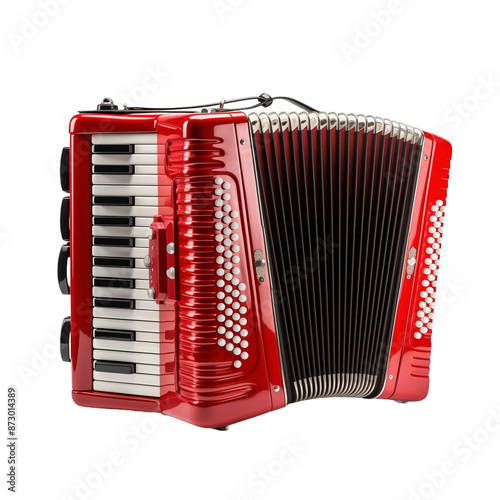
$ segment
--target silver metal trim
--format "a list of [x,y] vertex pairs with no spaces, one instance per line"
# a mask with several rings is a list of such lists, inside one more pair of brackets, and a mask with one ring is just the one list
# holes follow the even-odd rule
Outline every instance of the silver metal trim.
[[292,131],[296,130],[299,126],[300,120],[297,113],[293,112],[289,114],[290,124],[291,131]]
[[252,132],[254,133],[259,130],[259,119],[257,114],[256,113],[252,113],[248,115],[247,118],[251,127]]
[[260,249],[255,249],[253,257],[254,257],[254,261],[255,273],[260,283],[264,282],[266,273],[266,262],[264,258],[264,252]]
[[270,130],[270,121],[269,117],[266,113],[262,113],[258,115],[258,117],[260,126],[259,129],[263,134]]
[[307,113],[303,112],[299,114],[299,121],[300,131],[305,130],[308,128],[309,122],[309,113]]
[[335,113],[328,113],[329,122],[330,130],[339,128],[338,127],[338,121],[339,123],[338,115]]
[[415,247],[412,247],[408,253],[407,257],[407,270],[406,268],[407,279],[411,278],[413,274],[416,263],[416,258],[417,252]]
[[374,117],[369,115],[366,118],[366,132],[369,133],[374,131],[375,129],[376,122]]
[[268,114],[270,122],[271,133],[274,134],[275,132],[280,130],[280,119],[277,113],[272,112]]
[[347,115],[340,113],[342,114],[338,114],[338,129],[341,130],[345,128],[346,128],[348,119],[347,120]]
[[280,126],[282,131],[287,131],[290,127],[290,119],[288,113],[282,112],[279,115],[280,122]]
[[328,126],[328,114],[327,114],[324,112],[320,112],[319,114],[318,112],[319,122],[319,126],[320,130],[321,130]]
[[309,113],[309,125],[308,129],[312,131],[313,130],[317,129],[319,125],[319,118],[317,114],[315,113]]
[[366,130],[367,122],[366,117],[363,115],[358,115],[356,123],[356,131],[359,132],[364,131]]

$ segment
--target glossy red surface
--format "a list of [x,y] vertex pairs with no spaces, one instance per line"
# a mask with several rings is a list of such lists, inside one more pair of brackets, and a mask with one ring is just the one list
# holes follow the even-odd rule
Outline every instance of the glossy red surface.
[[[204,427],[220,427],[282,407],[285,402],[268,279],[263,284],[257,280],[253,265],[253,250],[264,247],[246,116],[242,113],[222,114],[117,116],[87,114],[74,117],[70,125],[73,151],[71,157],[72,193],[72,256],[72,319],[73,398],[77,405],[162,412]],[[169,240],[174,238],[176,251],[152,278],[159,291],[161,353],[161,397],[157,399],[92,391],[91,206],[90,133],[149,132],[156,130],[158,138],[158,196],[159,204],[157,224],[166,225]],[[232,220],[238,222],[239,252],[239,280],[247,286],[244,292],[246,312],[241,314],[245,324],[248,359],[238,356],[216,343],[222,337],[218,333],[215,262],[217,255],[214,238],[214,179],[217,175],[231,184],[231,209],[237,213]],[[162,280],[165,268],[175,263],[176,280]],[[157,262],[164,259],[150,246],[150,253]],[[163,282],[178,288],[165,294]],[[235,360],[242,364],[236,368]]]
[[[204,427],[219,427],[263,413],[280,406],[272,402],[273,384],[282,388],[281,376],[270,382],[267,367],[279,359],[276,338],[273,327],[273,339],[266,338],[268,353],[264,349],[264,342],[259,315],[260,298],[256,293],[260,285],[253,269],[253,250],[251,236],[256,231],[262,235],[252,164],[246,116],[241,113],[227,114],[220,113],[183,116],[163,116],[158,119],[158,144],[165,144],[166,155],[159,158],[159,176],[165,176],[161,183],[167,189],[166,196],[171,196],[171,203],[162,205],[166,217],[172,215],[176,227],[177,255],[176,269],[178,286],[177,335],[175,330],[173,309],[161,311],[160,321],[168,325],[165,330],[167,343],[173,349],[167,355],[174,366],[175,379],[166,381],[161,401],[163,412]],[[215,273],[217,256],[214,225],[218,219],[214,217],[215,183],[216,176],[230,184],[231,210],[239,214],[231,219],[237,222],[240,247],[239,280],[247,286],[244,305],[249,311],[241,316],[246,319],[248,360],[240,358],[216,343],[222,336],[216,332],[219,326],[216,294],[218,277]],[[235,122],[245,124],[248,150],[244,165],[239,154],[241,140],[235,133]],[[250,169],[251,179],[243,179],[243,174]],[[234,367],[235,360],[241,362],[241,368]],[[249,182],[253,183],[253,189],[246,189]]]
[[428,256],[425,251],[430,217],[432,213],[431,208],[438,199],[445,203],[448,184],[451,155],[452,151],[450,143],[439,137],[426,133],[423,154],[406,254],[407,255],[413,246],[417,250],[416,265],[412,275],[407,278],[406,265],[404,270],[390,355],[385,388],[379,398],[407,401],[415,401],[424,399],[428,393],[431,344],[431,330],[419,339],[414,337],[415,328],[414,323],[418,318],[416,314],[422,299],[419,294],[423,290],[421,282],[424,277],[425,260]]
[[118,133],[148,133],[155,132],[157,123],[158,114],[136,115],[122,115],[82,113],[74,116],[71,120],[69,126],[69,133],[73,135],[76,134],[95,134]]
[[70,145],[70,225],[71,229],[70,248],[71,304],[71,353],[73,389],[79,391],[92,390],[92,315],[91,278],[92,274],[91,261],[91,152],[90,135],[72,135]]

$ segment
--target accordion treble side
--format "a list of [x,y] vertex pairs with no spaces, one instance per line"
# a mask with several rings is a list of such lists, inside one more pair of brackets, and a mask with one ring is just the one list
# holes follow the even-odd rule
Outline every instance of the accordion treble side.
[[[219,428],[302,400],[324,397],[359,397],[417,401],[427,396],[434,311],[451,152],[451,145],[441,138],[392,121],[370,117],[329,113],[274,113],[248,114],[241,112],[193,113],[115,113],[111,111],[75,115],[70,124],[71,144],[61,158],[61,182],[70,195],[61,208],[61,231],[66,242],[59,257],[60,290],[71,295],[71,316],[64,320],[61,335],[61,353],[72,365],[74,400],[78,405],[161,412],[204,427]],[[67,278],[66,263],[68,259],[71,281]]]

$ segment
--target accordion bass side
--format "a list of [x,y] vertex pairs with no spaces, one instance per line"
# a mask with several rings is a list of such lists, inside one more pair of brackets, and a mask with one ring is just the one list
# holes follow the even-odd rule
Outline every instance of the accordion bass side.
[[61,352],[64,360],[71,361],[73,398],[77,405],[161,412],[203,427],[218,428],[307,399],[340,396],[416,401],[427,396],[436,289],[452,146],[441,138],[397,122],[370,117],[318,112],[246,114],[242,111],[126,113],[112,110],[77,114],[70,122],[71,147],[63,150],[60,181],[70,197],[64,198],[61,213],[62,248],[58,268],[60,290],[71,295],[71,316],[62,321]]

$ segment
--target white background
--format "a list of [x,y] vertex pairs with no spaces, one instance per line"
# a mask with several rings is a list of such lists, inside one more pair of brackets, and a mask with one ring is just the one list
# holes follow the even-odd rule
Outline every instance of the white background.
[[[233,0],[152,1],[47,0],[52,15],[44,15],[41,1],[25,0],[2,3],[2,30],[0,220],[2,363],[4,386],[15,384],[19,393],[19,457],[18,498],[73,498],[278,499],[327,498],[383,500],[429,498],[443,499],[498,498],[500,453],[498,200],[500,175],[498,153],[500,84],[498,15],[495,2],[484,0],[470,2],[415,0],[358,2]],[[324,110],[379,115],[444,135],[454,146],[439,292],[441,306],[434,327],[430,393],[425,402],[403,405],[388,401],[330,399],[305,402],[232,426],[228,433],[204,430],[165,416],[77,407],[71,400],[70,365],[60,361],[57,343],[61,319],[69,313],[69,298],[60,295],[56,281],[56,260],[61,243],[58,224],[61,196],[58,175],[59,150],[68,144],[68,121],[77,110],[93,108],[107,94],[122,103],[150,106],[174,106],[263,93],[294,96]],[[118,457],[112,470],[96,471],[96,464]],[[296,447],[296,454],[284,453],[286,444]],[[158,78],[152,83],[144,78],[153,71]],[[0,461],[6,464],[5,446]]]

